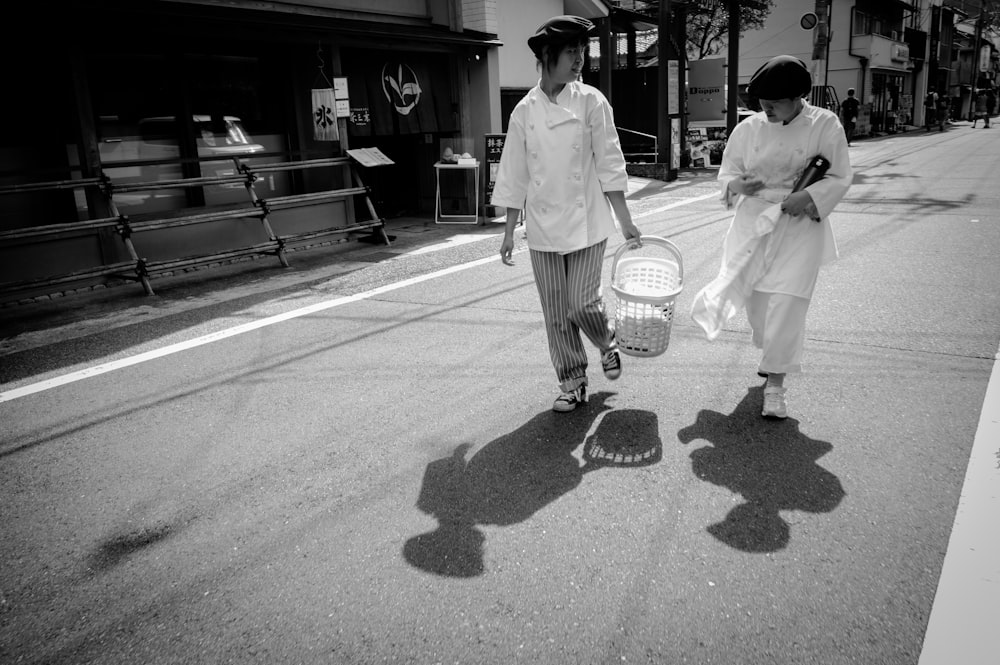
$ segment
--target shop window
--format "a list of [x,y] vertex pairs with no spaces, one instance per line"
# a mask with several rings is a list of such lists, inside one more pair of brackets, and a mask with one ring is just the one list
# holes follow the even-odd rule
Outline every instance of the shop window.
[[[287,137],[280,122],[278,93],[262,75],[263,66],[259,57],[114,54],[94,58],[89,69],[92,104],[95,112],[102,169],[116,183],[133,183],[202,176],[235,174],[234,156],[252,163],[287,160]],[[192,206],[246,203],[250,200],[241,182],[180,189],[156,189],[117,193],[115,199],[121,212],[132,215],[161,212]],[[268,174],[254,187],[259,195],[268,197],[290,193],[291,187],[287,173]],[[82,195],[77,195],[77,206],[83,217],[86,205]],[[71,161],[76,159],[76,145],[66,147]],[[271,104],[261,101],[273,97]]]

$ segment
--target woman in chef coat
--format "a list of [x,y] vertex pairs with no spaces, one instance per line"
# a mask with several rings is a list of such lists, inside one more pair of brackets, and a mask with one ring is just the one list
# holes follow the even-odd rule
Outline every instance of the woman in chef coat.
[[625,239],[639,243],[640,233],[633,223],[625,198],[627,183],[626,167],[609,102],[600,91],[579,81],[593,24],[577,16],[557,16],[545,22],[527,42],[536,58],[541,78],[512,111],[491,202],[507,209],[506,226],[500,252],[503,263],[511,265],[514,230],[524,209],[527,243],[544,316],[550,353],[561,391],[553,405],[554,411],[569,412],[586,400],[588,359],[581,332],[599,349],[605,378],[617,379],[621,372],[621,358],[602,303],[601,272],[608,237],[616,233],[615,216]]
[[[695,296],[691,316],[713,340],[725,324],[744,306],[753,332],[752,342],[763,351],[757,373],[767,378],[761,415],[780,419],[787,416],[784,376],[801,370],[805,320],[821,264],[837,257],[837,248],[828,216],[847,191],[853,177],[845,134],[838,117],[831,111],[808,104],[803,97],[811,92],[811,77],[805,63],[791,56],[776,56],[762,66],[749,81],[748,94],[759,99],[763,110],[736,125],[727,143],[718,177],[725,206],[734,209],[734,217],[724,242],[722,267],[718,276]],[[794,184],[812,158],[819,154],[831,163],[824,177],[801,191],[791,192]]]

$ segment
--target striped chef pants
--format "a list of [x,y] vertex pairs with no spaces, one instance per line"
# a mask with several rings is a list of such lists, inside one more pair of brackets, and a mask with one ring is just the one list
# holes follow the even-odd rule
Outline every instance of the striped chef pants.
[[613,335],[604,308],[601,292],[601,279],[602,265],[607,239],[594,245],[568,254],[530,250],[531,262],[544,316],[551,359],[562,391],[570,391],[587,384],[586,371],[588,363],[587,354],[580,335],[581,330],[597,348],[603,351],[612,345]]

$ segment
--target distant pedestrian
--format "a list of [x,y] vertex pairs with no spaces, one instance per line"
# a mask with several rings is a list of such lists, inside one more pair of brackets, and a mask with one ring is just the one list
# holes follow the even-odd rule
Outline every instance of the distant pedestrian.
[[848,146],[850,146],[856,129],[856,122],[859,114],[860,102],[855,96],[855,88],[848,88],[847,93],[847,97],[842,104],[841,109],[841,114],[847,140]]
[[939,131],[944,132],[945,124],[949,121],[951,110],[951,98],[947,95],[942,94],[938,100],[938,108],[937,119]]
[[983,118],[984,122],[984,128],[990,128],[990,119],[988,93],[986,89],[980,89],[976,91],[975,104],[972,127],[975,128],[978,120]]
[[512,266],[513,232],[523,208],[529,253],[546,326],[549,350],[561,391],[551,408],[559,412],[571,411],[586,400],[588,355],[581,339],[581,332],[599,349],[605,378],[617,379],[621,372],[621,357],[603,305],[601,290],[602,265],[608,239],[615,231],[612,209],[626,241],[640,242],[640,232],[634,225],[626,201],[627,173],[610,103],[599,90],[580,81],[593,23],[577,16],[563,15],[547,20],[528,41],[540,73],[540,82],[521,99],[511,113],[491,203],[507,209],[506,228],[499,252],[504,263]]
[[925,127],[926,131],[930,131],[936,120],[938,104],[938,95],[933,87],[929,87],[924,101]]
[[[724,241],[722,266],[718,276],[695,296],[691,314],[710,340],[716,338],[729,320],[745,307],[754,345],[763,350],[757,373],[766,377],[761,415],[781,419],[787,416],[784,381],[786,374],[800,371],[805,332],[805,321],[821,265],[838,255],[829,215],[848,190],[853,176],[844,132],[836,114],[826,109],[812,106],[802,98],[812,91],[812,79],[805,62],[790,56],[778,56],[768,61],[749,79],[748,94],[760,100],[763,111],[736,125],[726,146],[718,178],[722,187],[722,199],[727,208],[734,208],[734,215]],[[829,166],[825,176],[806,187],[792,191],[809,164],[820,155]]]

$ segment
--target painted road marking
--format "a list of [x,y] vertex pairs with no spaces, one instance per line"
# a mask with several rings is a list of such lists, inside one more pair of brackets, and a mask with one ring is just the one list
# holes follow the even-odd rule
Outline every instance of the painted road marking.
[[369,298],[402,288],[481,265],[498,261],[497,257],[490,256],[393,283],[355,294],[321,302],[226,329],[128,357],[84,369],[0,393],[0,402],[10,401],[22,397],[159,358],[293,319]]
[[1000,513],[1000,375],[994,362],[963,485],[918,665],[993,665],[1000,656],[1000,634],[997,623],[1000,613],[1000,530],[997,517]]
[[503,233],[496,233],[492,234],[461,234],[453,236],[446,241],[414,249],[400,254],[400,257],[419,255],[456,247],[478,241],[484,239],[491,239],[499,237]]
[[[15,399],[166,356],[289,320],[369,298],[398,289],[496,261],[497,257],[492,256],[461,264],[356,294],[318,303],[167,346],[132,356],[94,366],[0,393],[0,403]],[[714,193],[681,200],[656,209],[639,214],[635,218],[640,218],[716,196]],[[450,243],[440,243],[455,246],[483,238],[495,238],[496,235],[477,235],[464,235],[462,240]],[[527,251],[522,249],[517,254]],[[422,251],[430,251],[428,247]]]

